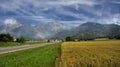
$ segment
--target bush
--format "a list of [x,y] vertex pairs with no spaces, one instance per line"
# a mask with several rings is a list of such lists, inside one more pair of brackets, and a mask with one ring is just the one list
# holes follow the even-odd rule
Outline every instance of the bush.
[[47,40],[47,42],[50,42],[50,40]]
[[9,33],[7,34],[0,34],[0,41],[4,42],[8,42],[12,41],[12,37]]
[[2,40],[4,42],[8,42],[9,40],[7,37],[3,37]]
[[64,39],[67,41],[73,41],[72,37],[68,36]]
[[18,41],[16,42],[21,43],[25,43],[26,40],[25,37],[22,36],[16,40]]

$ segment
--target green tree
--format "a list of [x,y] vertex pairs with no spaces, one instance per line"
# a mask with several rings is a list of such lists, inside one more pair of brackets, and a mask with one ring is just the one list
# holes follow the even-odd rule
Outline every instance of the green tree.
[[68,36],[64,39],[67,41],[73,41],[72,37],[70,36]]
[[8,41],[12,41],[12,36],[8,33],[7,32],[6,37],[10,40]]
[[2,40],[4,42],[8,42],[9,40],[7,37],[3,37]]
[[26,40],[25,37],[21,36],[21,37],[17,39],[17,42],[21,43],[25,43]]
[[2,42],[7,41],[12,41],[12,37],[9,33],[7,34],[0,34],[0,41],[4,41]]

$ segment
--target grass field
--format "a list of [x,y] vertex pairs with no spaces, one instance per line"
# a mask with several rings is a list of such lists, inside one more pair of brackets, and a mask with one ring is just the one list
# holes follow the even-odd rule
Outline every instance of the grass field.
[[89,41],[73,42],[64,42],[61,47],[61,56],[59,60],[57,60],[56,65],[56,67],[120,67],[120,40],[115,40],[111,41]]
[[0,67],[54,67],[56,58],[56,56],[57,58],[60,52],[61,47],[60,49],[61,46],[59,45],[62,43],[57,43],[52,45],[40,47],[26,50],[16,52],[12,53],[4,54],[0,55]]
[[20,43],[22,44],[15,42],[0,42],[0,47],[4,47],[13,46],[21,45],[34,44],[39,44],[47,42],[45,41],[27,41],[24,43]]
[[0,47],[4,47],[11,46],[15,46],[19,44],[16,42],[0,42]]

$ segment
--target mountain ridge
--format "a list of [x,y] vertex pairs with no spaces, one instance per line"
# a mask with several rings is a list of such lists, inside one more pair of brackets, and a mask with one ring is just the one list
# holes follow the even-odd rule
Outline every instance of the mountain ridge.
[[108,36],[108,33],[109,35],[111,29],[116,27],[120,27],[119,25],[111,24],[103,24],[92,22],[90,22],[84,23],[76,27],[74,27],[68,26],[62,23],[56,22],[52,22],[44,24],[33,25],[35,26],[29,25],[24,25],[20,24],[20,26],[14,27],[14,24],[10,29],[9,25],[1,25],[0,27],[0,31],[1,29],[0,33],[9,33],[16,37],[24,36],[25,37],[28,39],[62,39],[66,37],[67,36],[72,36],[74,38],[78,38],[78,39],[83,37],[83,39],[86,35],[89,38],[100,37],[104,37]]

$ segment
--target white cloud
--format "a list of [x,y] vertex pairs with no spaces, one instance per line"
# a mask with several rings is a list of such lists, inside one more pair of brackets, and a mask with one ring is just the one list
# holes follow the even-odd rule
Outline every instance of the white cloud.
[[78,26],[88,21],[75,20],[76,21],[58,21],[67,25],[74,26]]
[[[120,17],[112,17],[110,15],[111,14],[110,11],[112,10],[111,7],[107,7],[107,8],[102,3],[98,2],[98,0],[44,0],[46,1],[42,0],[12,0],[7,2],[7,1],[2,3],[2,0],[1,0],[0,7],[1,11],[5,13],[10,11],[17,14],[19,16],[28,18],[39,22],[39,21],[42,22],[48,22],[57,21],[54,19],[60,19],[61,17],[55,15],[55,13],[63,15],[71,16],[78,19],[85,19],[80,21],[78,20],[72,21],[70,22],[76,24],[79,23],[90,21],[94,21],[98,22],[97,21],[109,23],[119,22],[119,19]],[[69,10],[63,8],[63,6],[69,6],[67,7],[75,6],[75,9],[79,11],[80,9],[94,15],[101,17],[104,15],[104,16],[108,17],[108,18],[103,18],[105,17],[98,19],[97,19],[91,16],[89,19],[88,15],[87,15],[80,13],[76,13]],[[55,17],[46,18],[48,17],[48,14],[45,14],[42,12],[51,10],[52,9],[56,12],[52,12],[54,13],[51,15]],[[99,5],[97,4],[101,5],[102,4],[102,7],[103,8],[98,10],[94,9],[95,4],[96,5]],[[115,3],[119,4],[120,2],[113,1],[115,2],[110,1],[108,2],[114,3]],[[4,22],[10,21],[12,21],[8,19]],[[104,0],[104,2],[106,2],[108,1]],[[82,5],[84,6],[79,6]],[[67,23],[67,21],[65,22]],[[109,17],[108,16],[109,16],[111,17]],[[68,21],[69,22],[71,21]]]
[[109,1],[110,3],[119,4],[120,4],[120,1]]
[[96,4],[97,4],[97,3],[91,0],[60,0],[58,1],[54,1],[46,2],[46,4],[51,5],[66,5],[69,6],[67,5],[80,4],[92,6]]
[[5,19],[5,21],[3,23],[8,26],[20,27],[22,25],[13,18],[7,18],[9,19]]
[[[24,10],[27,10],[22,8],[24,7],[28,8],[26,7],[30,5],[34,6],[34,8],[44,8],[44,10],[48,9],[48,7],[56,7],[61,5],[70,6],[68,5],[78,4],[82,4],[90,6],[97,4],[97,3],[91,0],[65,0],[51,1],[45,1],[47,2],[40,0],[33,0],[35,1],[31,0],[14,0],[6,2],[0,4],[0,8],[6,11],[11,11],[15,10],[18,11],[16,10],[21,9],[21,11],[26,13],[29,12]],[[34,11],[36,11],[35,9]],[[29,14],[31,14],[30,12]]]
[[15,19],[11,18],[12,19],[6,19],[4,22],[4,24],[17,24],[17,21]]
[[99,20],[97,20],[101,23],[106,24],[116,24],[120,25],[120,14],[116,14],[112,16],[111,15],[108,19],[108,17],[106,18],[102,18]]

